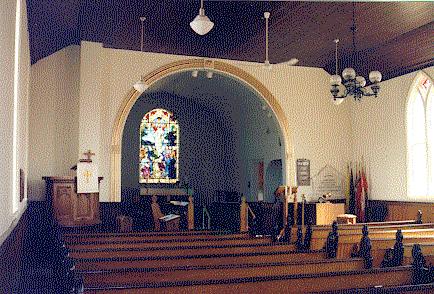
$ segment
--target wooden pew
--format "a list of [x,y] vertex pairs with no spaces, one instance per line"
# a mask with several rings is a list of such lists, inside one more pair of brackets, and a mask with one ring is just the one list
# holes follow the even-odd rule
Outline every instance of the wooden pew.
[[126,258],[82,259],[76,259],[76,269],[80,271],[85,271],[130,268],[139,268],[146,267],[150,269],[165,267],[216,265],[251,264],[262,262],[266,263],[285,262],[302,262],[308,260],[312,261],[325,259],[323,251],[297,252],[277,251],[275,252],[265,252],[217,254],[198,255],[186,256],[166,256],[162,257]]
[[291,275],[274,275],[270,273],[266,276],[254,278],[255,277],[223,279],[217,280],[212,279],[197,281],[192,280],[183,282],[145,283],[141,286],[131,286],[123,288],[106,288],[100,287],[90,288],[85,288],[86,293],[155,293],[261,293],[302,293],[318,291],[335,291],[356,288],[363,288],[372,287],[380,285],[385,286],[395,286],[411,284],[412,272],[411,266],[403,266],[401,267],[351,271],[343,272],[335,272],[311,274]]
[[[427,224],[411,224],[399,225],[377,226],[367,226],[371,235],[372,232],[385,231],[391,231],[391,230],[395,231],[399,229],[403,230],[422,229],[434,229],[434,223],[429,223]],[[340,235],[345,234],[362,234],[362,226],[349,226],[349,225],[342,227],[342,225],[338,225],[338,230]],[[330,232],[331,228],[321,227],[323,228],[313,228],[312,235],[312,239],[322,239],[327,238],[329,232]]]
[[[380,264],[384,256],[385,250],[394,246],[395,242],[395,238],[391,237],[387,238],[370,238],[372,243],[372,247],[374,262],[374,266]],[[337,258],[350,258],[354,245],[359,243],[351,239],[345,240],[340,239],[338,247]],[[421,244],[426,243],[434,243],[434,237],[404,237],[403,241],[404,245],[407,244],[411,245],[415,243]]]
[[152,234],[154,235],[132,234],[127,235],[121,234],[114,234],[99,236],[88,236],[84,235],[76,236],[72,238],[66,238],[65,241],[68,244],[75,244],[98,243],[123,242],[157,242],[177,240],[215,240],[232,239],[236,239],[249,238],[250,236],[246,233],[238,233],[234,234],[194,234],[190,235],[186,234],[180,235],[176,234],[172,235],[168,234],[169,235]]
[[[339,294],[351,294],[355,293],[360,294],[394,294],[398,293],[417,294],[424,293],[428,294],[430,293],[434,293],[434,283],[429,284],[411,285],[388,286],[384,287],[372,287],[366,288],[348,289],[340,291],[339,290]],[[324,294],[335,294],[337,291],[326,291],[320,293]]]
[[271,244],[271,239],[266,237],[264,238],[246,238],[227,239],[226,238],[220,239],[214,239],[172,240],[164,242],[155,242],[153,239],[152,242],[143,241],[125,242],[118,241],[116,242],[86,243],[82,244],[80,243],[68,244],[68,248],[74,251],[82,251],[80,252],[96,250],[101,251],[105,249],[117,249],[122,250],[130,248],[145,248],[171,249],[175,247],[181,248],[191,246],[201,246],[224,245],[238,245]]
[[[386,250],[393,248],[395,241],[387,240],[373,240],[373,246],[372,250],[373,264],[374,267],[380,267],[382,261],[383,261]],[[404,243],[404,254],[403,265],[412,264],[412,248],[415,243]],[[422,253],[426,256],[434,256],[434,243],[419,243],[422,249]],[[434,237],[430,240],[434,242]]]
[[288,251],[287,252],[296,250],[294,244],[265,244],[243,245],[239,245],[228,245],[206,246],[197,246],[175,247],[170,250],[163,249],[156,247],[152,248],[132,248],[128,250],[114,250],[79,252],[81,251],[71,251],[69,255],[73,258],[99,258],[122,257],[148,257],[155,256],[153,257],[172,256],[188,256],[197,255],[214,254],[237,253],[266,252]]
[[[402,230],[404,238],[416,237],[434,237],[434,227],[429,229],[412,229]],[[343,243],[347,244],[350,243],[354,244],[359,243],[361,238],[361,234],[357,232],[351,232],[347,233],[339,231],[339,244]],[[394,239],[396,234],[396,230],[374,230],[369,232],[369,237],[372,239],[385,239],[389,238]],[[325,241],[327,237],[323,238],[312,239],[311,244],[311,249],[315,250],[323,248]]]
[[189,266],[175,267],[176,268],[167,267],[150,270],[146,268],[129,268],[104,271],[82,272],[85,287],[94,287],[141,286],[145,284],[182,282],[194,281],[198,283],[210,280],[220,280],[229,279],[234,277],[241,278],[251,278],[258,279],[266,277],[271,274],[276,275],[296,275],[310,273],[314,273],[341,272],[359,270],[363,268],[363,259],[352,259],[338,260],[334,259],[330,260],[299,262],[287,262],[238,264],[226,265],[209,265],[193,267]]
[[[339,229],[343,229],[350,228],[348,229],[359,228],[361,230],[364,225],[368,225],[369,228],[379,227],[392,226],[396,226],[409,225],[409,226],[419,224],[414,220],[407,220],[403,221],[398,221],[376,222],[363,223],[349,224],[339,224]],[[331,225],[312,225],[311,227],[313,231],[318,230],[323,230],[330,231],[330,229]],[[291,236],[295,236],[297,232],[297,227],[293,227],[291,230]]]

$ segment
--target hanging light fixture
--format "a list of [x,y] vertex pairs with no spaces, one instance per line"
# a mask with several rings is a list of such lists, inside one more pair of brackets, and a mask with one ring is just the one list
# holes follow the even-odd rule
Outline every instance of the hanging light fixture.
[[201,6],[199,10],[199,13],[190,24],[190,26],[193,30],[195,32],[200,35],[204,35],[206,34],[213,28],[214,24],[205,14],[205,11],[203,7],[203,0],[201,0]]
[[[372,93],[366,86],[366,79],[362,76],[356,76],[356,71],[352,68],[345,68],[342,73],[342,79],[338,72],[338,47],[339,39],[334,39],[335,47],[335,75],[332,75],[330,79],[331,89],[330,91],[333,96],[333,102],[337,105],[343,102],[344,99],[349,96],[353,96],[354,100],[360,101],[363,96],[377,96],[381,87],[377,84],[382,80],[382,74],[378,71],[371,71],[369,74],[369,79],[372,83],[371,87]],[[355,34],[356,30],[355,17],[355,3],[353,2],[352,24],[351,28],[352,34],[352,58],[354,63],[356,52]],[[343,93],[339,94],[340,90],[338,86],[342,85],[346,88]]]
[[[145,83],[144,78],[144,76],[141,76],[141,79],[134,84],[133,86],[135,90],[141,93],[142,93],[148,89],[149,87],[149,85]],[[140,17],[141,25],[141,50],[139,51],[143,52],[144,42],[144,21],[147,19],[144,17]]]

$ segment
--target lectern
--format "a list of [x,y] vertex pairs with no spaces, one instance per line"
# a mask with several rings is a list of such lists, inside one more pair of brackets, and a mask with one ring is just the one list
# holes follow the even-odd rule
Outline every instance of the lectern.
[[[77,193],[77,188],[76,177],[65,177],[42,177],[46,182],[46,198],[50,203],[54,217],[59,224],[59,225],[68,227],[94,225],[100,223],[99,200],[99,193]],[[104,178],[98,177],[99,182]]]

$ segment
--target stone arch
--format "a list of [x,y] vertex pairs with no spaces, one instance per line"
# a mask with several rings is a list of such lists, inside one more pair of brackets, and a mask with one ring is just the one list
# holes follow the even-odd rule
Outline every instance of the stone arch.
[[[144,76],[144,80],[146,84],[151,85],[158,80],[178,72],[197,69],[208,69],[228,75],[242,82],[259,94],[269,106],[275,115],[279,124],[283,138],[284,149],[283,166],[285,167],[284,178],[284,182],[288,185],[295,186],[295,160],[293,157],[293,145],[289,127],[289,122],[282,108],[277,100],[269,90],[257,79],[243,70],[237,67],[221,61],[202,59],[188,59],[171,63],[161,67],[151,72]],[[141,94],[132,88],[125,97],[119,109],[115,119],[112,134],[110,154],[110,201],[121,201],[121,151],[123,130],[128,116],[133,106]]]

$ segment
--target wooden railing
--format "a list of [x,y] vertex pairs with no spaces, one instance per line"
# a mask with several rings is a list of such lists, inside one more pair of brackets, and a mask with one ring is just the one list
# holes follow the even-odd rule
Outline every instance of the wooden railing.
[[[202,229],[207,229],[209,230],[211,226],[211,218],[209,213],[205,205],[202,209]],[[205,217],[207,220],[207,225],[205,228]]]

